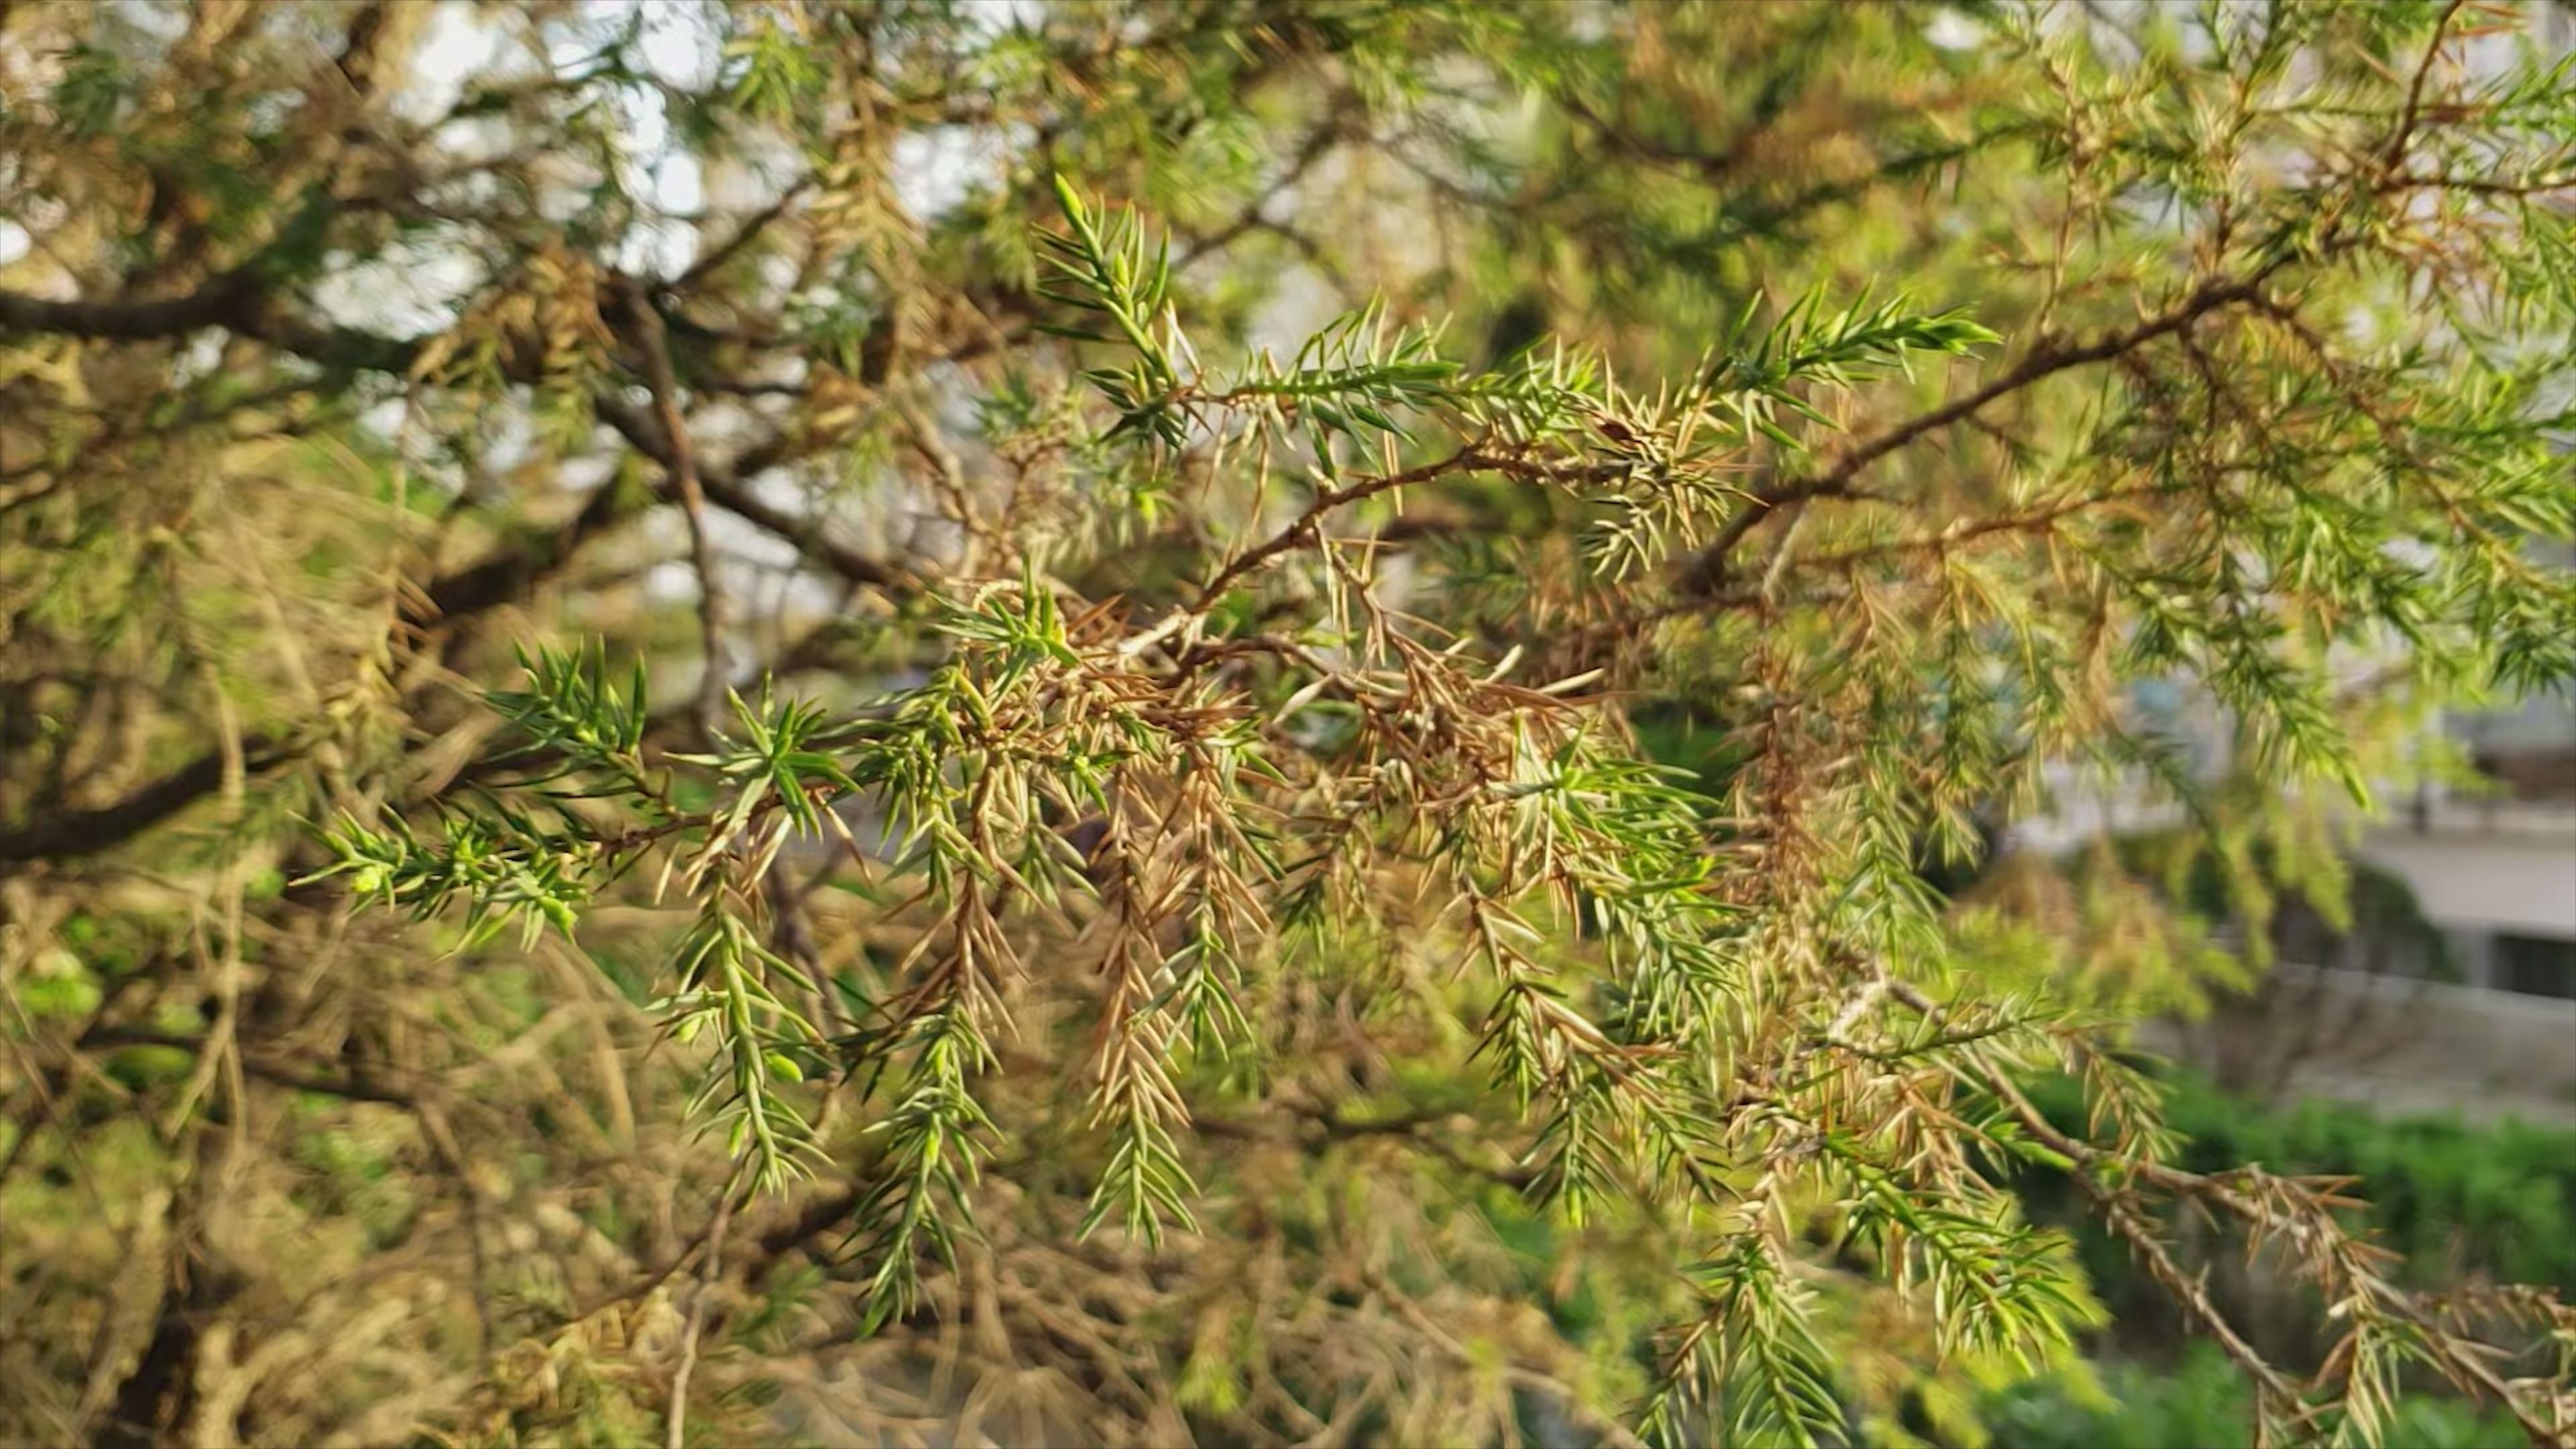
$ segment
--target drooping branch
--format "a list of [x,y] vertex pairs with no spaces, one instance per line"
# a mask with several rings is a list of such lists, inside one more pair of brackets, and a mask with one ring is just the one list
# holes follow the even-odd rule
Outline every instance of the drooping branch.
[[[2132,1182],[2215,1209],[2258,1234],[2278,1234],[2352,1281],[2346,1287],[2374,1312],[2403,1324],[2417,1337],[2428,1362],[2461,1386],[2493,1401],[2510,1413],[2534,1445],[2546,1449],[2568,1443],[2565,1427],[2552,1423],[2524,1385],[2503,1378],[2485,1345],[2461,1342],[2394,1285],[2354,1272],[2347,1255],[2335,1251],[2350,1238],[2321,1205],[2293,1199],[2289,1207],[2263,1201],[2243,1180],[2290,1186],[2250,1168],[2234,1174],[2210,1175],[2104,1149],[2059,1129],[2007,1073],[1994,1063],[1979,1059],[1970,1070],[1977,1084],[1993,1095],[2030,1139],[2074,1164],[2071,1175],[2117,1236],[2141,1254],[2159,1283],[2178,1294],[2183,1306],[2270,1397],[2286,1406],[2298,1403],[2297,1392],[2232,1329],[2197,1284],[2182,1274],[2137,1212]],[[1889,978],[1886,994],[1931,1022],[1943,1019],[1943,1006],[1913,984]]]

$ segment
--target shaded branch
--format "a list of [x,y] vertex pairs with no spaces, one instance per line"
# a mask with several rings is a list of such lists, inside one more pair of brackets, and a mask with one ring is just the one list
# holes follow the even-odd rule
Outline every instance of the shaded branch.
[[698,580],[702,663],[696,719],[701,742],[712,744],[720,728],[731,676],[729,651],[725,638],[729,609],[708,527],[705,500],[694,450],[678,401],[678,385],[669,354],[664,323],[639,282],[623,278],[621,287],[630,335],[640,354],[667,455],[664,462],[667,485],[677,496],[687,524],[693,568]]
[[[0,832],[0,865],[78,858],[108,850],[159,824],[222,787],[226,768],[222,750],[212,750],[108,805],[86,810],[57,812],[14,831]],[[243,741],[244,766],[248,773],[261,774],[301,757],[303,749],[277,736],[256,736]]]
[[[402,623],[415,630],[458,624],[525,597],[529,588],[569,564],[581,548],[629,514],[614,483],[604,486],[568,524],[493,553],[478,562],[435,579],[403,602]],[[11,831],[0,831],[0,865],[81,858],[112,849],[167,820],[223,787],[225,756],[220,748],[209,750],[108,805],[77,811],[58,811]],[[314,742],[279,733],[247,737],[242,746],[246,773],[258,776],[303,758]]]

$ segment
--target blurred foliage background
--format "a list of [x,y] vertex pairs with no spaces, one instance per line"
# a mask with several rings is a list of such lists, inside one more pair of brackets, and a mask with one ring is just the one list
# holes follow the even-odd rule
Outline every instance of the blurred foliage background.
[[[666,0],[0,0],[0,1441],[113,1445],[810,1443],[2123,1445],[2567,1442],[2576,1135],[2241,1099],[2146,1061],[2130,1030],[2257,983],[2285,901],[2334,925],[2421,932],[2401,889],[2348,867],[2341,844],[2377,791],[2464,768],[2421,729],[2445,705],[2563,687],[2576,666],[2576,584],[2525,549],[2569,534],[2576,108],[2559,12],[2542,3],[1497,3],[1493,0]],[[2013,826],[2116,784],[2172,807],[2157,829],[2006,853]],[[2139,685],[2185,690],[2214,755],[2140,705]]]

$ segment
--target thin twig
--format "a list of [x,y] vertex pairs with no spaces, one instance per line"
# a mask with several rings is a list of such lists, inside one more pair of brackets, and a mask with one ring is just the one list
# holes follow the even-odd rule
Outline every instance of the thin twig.
[[1177,271],[1221,250],[1244,235],[1265,225],[1262,213],[1269,204],[1302,179],[1327,154],[1346,137],[1347,122],[1360,112],[1354,98],[1346,93],[1338,98],[1323,122],[1310,133],[1279,174],[1244,206],[1230,223],[1190,244],[1173,260]]
[[1265,540],[1234,555],[1202,586],[1194,603],[1175,610],[1149,630],[1121,643],[1120,652],[1129,657],[1144,655],[1212,612],[1232,587],[1282,555],[1321,543],[1323,519],[1341,507],[1379,494],[1464,473],[1499,472],[1522,478],[1560,481],[1597,479],[1614,471],[1617,465],[1558,465],[1513,453],[1487,451],[1472,441],[1440,459],[1403,470],[1362,477],[1319,493],[1297,517]]
[[692,445],[678,401],[679,388],[669,354],[665,325],[641,283],[633,278],[620,279],[631,336],[641,354],[645,376],[668,452],[664,461],[670,481],[678,493],[690,535],[693,568],[700,584],[699,614],[704,671],[699,685],[696,723],[703,742],[712,743],[720,727],[731,682],[731,661],[725,638],[730,606],[721,584],[706,515],[706,501]]
[[[694,1369],[709,1302],[719,1278],[725,1237],[737,1203],[732,1179],[728,1180],[707,1237],[708,1246],[698,1293],[692,1298],[680,1340],[678,1361],[673,1377],[665,1434],[665,1449],[683,1449],[689,1385]],[[737,1160],[735,1177],[740,1178],[744,1162]]]
[[668,285],[674,290],[688,290],[724,266],[755,241],[815,185],[817,178],[810,172],[800,176],[769,204],[745,218],[729,238],[706,252]]
[[[1600,1443],[1618,1449],[1645,1449],[1645,1443],[1618,1421],[1594,1409],[1579,1391],[1555,1376],[1506,1359],[1499,1365],[1502,1378],[1515,1387],[1547,1396],[1573,1420],[1593,1430]],[[1476,1368],[1486,1360],[1438,1325],[1424,1309],[1373,1273],[1366,1279],[1381,1300],[1406,1320],[1418,1333],[1463,1364]]]
[[2447,41],[2451,23],[2464,7],[2466,0],[2450,0],[2433,24],[2431,37],[2410,81],[2402,112],[2381,160],[2382,174],[2393,174],[2403,162],[2420,117],[2427,83]]

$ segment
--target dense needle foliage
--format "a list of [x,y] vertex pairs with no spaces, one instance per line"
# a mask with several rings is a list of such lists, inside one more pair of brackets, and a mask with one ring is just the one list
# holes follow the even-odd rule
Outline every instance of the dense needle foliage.
[[[2336,823],[2422,769],[2410,725],[2445,703],[2576,676],[2576,583],[2526,547],[2576,530],[2565,437],[2576,304],[2576,82],[2513,5],[1527,4],[1376,0],[1035,3],[38,3],[0,6],[0,1177],[2,1434],[107,1443],[650,1440],[1977,1443],[1976,1394],[2070,1366],[2102,1315],[2065,1234],[2027,1220],[2011,1181],[2043,1165],[2247,1379],[2254,1440],[2385,1442],[2404,1386],[2447,1383],[2549,1444],[2571,1434],[2576,1320],[2544,1287],[2428,1286],[2354,1228],[2352,1183],[2186,1161],[2123,1029],[2244,965],[2118,850],[1968,890],[2002,824],[2112,782],[2180,805],[2158,870],[2210,880],[2249,941],[2284,890],[2339,918]],[[2279,1361],[2235,1328],[2176,1239],[2205,1218],[2314,1291],[2323,1355]],[[2231,733],[2218,770],[2135,706],[2136,682],[2180,683]],[[1654,764],[1640,737],[1689,721],[1690,767]]]

